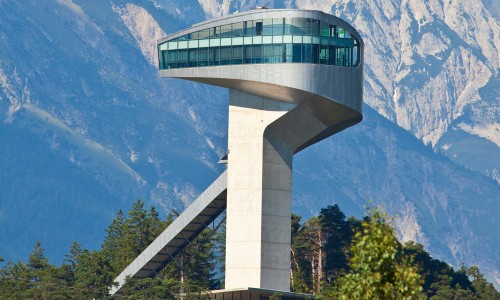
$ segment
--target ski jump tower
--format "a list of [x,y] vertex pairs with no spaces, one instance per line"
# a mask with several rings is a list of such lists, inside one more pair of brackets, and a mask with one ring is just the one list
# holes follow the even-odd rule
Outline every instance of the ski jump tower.
[[304,299],[310,296],[290,293],[290,273],[292,158],[294,154],[362,120],[363,42],[356,30],[344,21],[334,16],[317,11],[282,9],[257,9],[200,23],[160,40],[158,44],[160,74],[164,77],[178,78],[222,87],[229,88],[229,113],[227,170],[204,192],[139,256],[115,279],[120,284],[110,293],[119,294],[127,276],[131,279],[151,277],[171,260],[211,222],[226,209],[226,245],[225,290],[211,292],[211,298],[218,299],[265,299],[274,291],[281,291],[284,299]]

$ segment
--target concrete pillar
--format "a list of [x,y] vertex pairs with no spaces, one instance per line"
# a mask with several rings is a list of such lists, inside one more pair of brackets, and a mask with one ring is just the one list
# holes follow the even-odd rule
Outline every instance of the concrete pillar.
[[226,256],[226,264],[225,289],[232,289],[249,287],[289,291],[290,285],[289,273],[290,265],[290,225],[292,174],[292,152],[287,149],[281,149],[264,137],[266,127],[295,107],[295,105],[259,97],[234,90],[230,90],[228,145],[229,152],[228,161]]

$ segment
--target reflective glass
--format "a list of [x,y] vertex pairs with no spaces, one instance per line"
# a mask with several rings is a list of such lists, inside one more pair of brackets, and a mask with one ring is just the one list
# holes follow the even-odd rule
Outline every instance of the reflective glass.
[[264,18],[263,23],[262,35],[272,35],[273,33],[273,24],[272,19],[265,19]]
[[232,39],[232,43],[233,47],[235,45],[243,45],[243,37],[237,37]]
[[343,28],[314,19],[306,18],[276,18],[272,19],[252,20],[208,28],[172,39],[159,45],[158,50],[160,69],[194,67],[234,64],[298,62],[352,67],[359,65],[359,42]]
[[232,24],[232,36],[243,36],[243,30],[244,26],[243,22],[239,22],[239,23]]

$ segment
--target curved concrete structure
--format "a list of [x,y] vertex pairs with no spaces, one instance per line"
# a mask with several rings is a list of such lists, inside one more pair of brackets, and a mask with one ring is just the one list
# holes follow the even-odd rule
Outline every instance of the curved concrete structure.
[[160,75],[230,88],[228,143],[226,251],[226,289],[242,289],[251,288],[286,291],[290,290],[290,230],[292,167],[292,158],[295,153],[362,120],[363,42],[356,30],[339,18],[317,11],[295,10],[254,10],[201,23],[159,41]]

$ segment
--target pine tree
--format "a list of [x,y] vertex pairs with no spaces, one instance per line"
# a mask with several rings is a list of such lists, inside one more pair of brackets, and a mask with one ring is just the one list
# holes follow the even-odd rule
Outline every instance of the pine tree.
[[0,299],[29,299],[29,292],[32,287],[32,277],[31,270],[22,262],[14,263],[10,260],[0,271]]
[[308,243],[302,235],[301,228],[302,227],[300,223],[301,217],[292,213],[291,218],[291,267],[290,276],[291,290],[295,292],[305,293],[312,292],[312,288],[309,283],[310,281],[307,277],[306,272],[309,268],[309,264],[310,265],[302,254],[305,248],[309,246]]
[[111,224],[106,230],[107,234],[105,238],[102,246],[101,251],[109,260],[113,270],[117,276],[125,267],[126,267],[130,259],[129,259],[133,254],[131,247],[126,241],[127,237],[127,231],[126,219],[125,215],[121,209],[117,213],[113,220]]
[[75,270],[75,286],[77,289],[77,299],[86,299],[90,298],[99,299],[108,299],[109,288],[113,285],[113,281],[115,277],[110,261],[103,252],[83,250],[79,256],[78,260],[78,264]]
[[325,275],[324,277],[327,282],[332,283],[335,278],[343,274],[347,271],[347,255],[349,251],[349,247],[352,237],[352,232],[348,222],[344,213],[340,210],[339,206],[336,204],[322,209],[319,216],[321,227],[321,229],[325,236],[324,250],[325,256]]
[[483,274],[482,274],[477,266],[472,266],[468,268],[463,267],[462,270],[469,276],[473,279],[472,283],[475,289],[479,299],[490,300],[500,300],[500,293],[496,291],[495,287],[490,283],[486,281]]
[[147,212],[144,207],[145,203],[138,198],[133,204],[132,209],[128,213],[128,217],[126,221],[126,229],[128,230],[126,238],[127,243],[130,245],[133,254],[130,256],[135,257],[141,253],[149,244],[150,237],[148,233],[148,228],[149,222],[147,216]]

